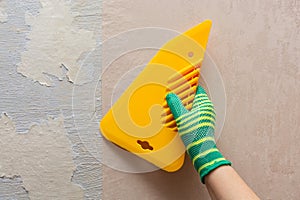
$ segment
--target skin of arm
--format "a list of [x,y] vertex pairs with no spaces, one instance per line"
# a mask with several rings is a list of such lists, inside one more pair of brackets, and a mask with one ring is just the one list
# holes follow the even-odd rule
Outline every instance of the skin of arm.
[[208,191],[210,195],[213,200],[242,200],[240,199],[247,200],[257,200],[259,199],[256,195],[248,186],[238,174],[231,166],[225,165],[217,168],[208,174],[205,178],[205,184]]

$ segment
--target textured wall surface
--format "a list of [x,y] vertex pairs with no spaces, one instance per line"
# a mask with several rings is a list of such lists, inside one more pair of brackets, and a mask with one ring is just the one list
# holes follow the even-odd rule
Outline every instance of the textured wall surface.
[[[298,1],[291,0],[283,1],[243,1],[179,0],[167,1],[155,0],[149,1],[116,0],[103,2],[103,37],[107,38],[133,28],[154,27],[168,28],[182,32],[206,19],[212,19],[213,25],[208,45],[208,52],[218,66],[225,85],[227,96],[227,114],[224,128],[217,145],[229,160],[233,161],[233,166],[262,199],[298,199],[300,195],[299,187],[300,181],[299,161],[300,155],[299,143],[300,117],[300,68],[299,64],[300,52],[300,6]],[[188,160],[186,160],[184,167],[176,173],[166,173],[162,171],[157,171],[145,174],[127,174],[104,167],[103,188],[104,199],[209,199],[206,190],[200,183],[197,176]],[[116,65],[131,69],[151,58],[151,52],[147,53],[139,51],[124,56],[118,60]],[[104,81],[103,90],[111,90],[110,85],[114,85],[114,81],[120,79],[120,74],[116,72],[111,74],[110,79]]]
[[[94,50],[96,43],[100,41],[101,15],[101,2],[80,0],[71,1],[33,0],[18,1],[12,0],[0,0],[0,7],[0,99],[0,110],[1,114],[0,128],[0,199],[101,199],[102,177],[101,163],[88,151],[80,138],[98,130],[97,126],[85,132],[78,130],[87,122],[83,118],[87,113],[85,105],[78,105],[75,109],[72,104],[79,96],[83,99],[90,98],[82,93],[75,96],[73,92],[75,85],[74,77],[83,60],[89,52]],[[83,78],[83,81],[77,81],[77,88],[87,87],[88,78]],[[77,121],[74,121],[74,111],[76,111]]]
[[[101,163],[100,152],[107,154],[98,141],[99,134],[97,121],[101,118],[101,111],[105,112],[110,105],[109,98],[112,88],[124,73],[147,62],[154,54],[155,50],[142,50],[128,53],[115,61],[100,80],[95,78],[101,70],[100,46],[96,44],[117,34],[134,28],[157,27],[182,32],[206,19],[212,19],[213,25],[207,49],[210,55],[218,66],[225,85],[227,96],[227,115],[222,134],[218,141],[218,146],[228,159],[232,161],[234,167],[262,199],[297,199],[300,195],[300,165],[298,161],[300,157],[299,139],[300,121],[300,68],[299,64],[300,50],[300,5],[296,0],[278,1],[245,1],[231,0],[227,1],[195,0],[154,0],[150,1],[116,0],[105,1],[89,0],[0,0],[0,109],[1,115],[0,126],[0,199],[148,199],[210,199],[187,157],[184,167],[175,173],[168,173],[158,170],[153,172],[137,174],[121,172]],[[133,76],[127,76],[127,83],[132,80]],[[151,40],[151,35],[144,39]]]

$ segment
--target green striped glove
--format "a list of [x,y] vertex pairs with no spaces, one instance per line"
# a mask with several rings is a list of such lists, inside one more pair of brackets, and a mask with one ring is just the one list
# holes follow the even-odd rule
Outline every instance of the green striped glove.
[[215,119],[215,115],[214,108],[212,103],[209,99],[204,89],[198,85],[193,104],[192,109],[189,111],[184,107],[181,101],[177,95],[173,93],[169,93],[166,97],[167,102],[174,117],[178,128],[178,132],[185,146],[195,168],[200,175],[202,183],[204,183],[204,177],[208,174],[213,170],[220,166],[225,165],[231,165],[231,162],[225,159],[219,151],[216,146],[214,138]]

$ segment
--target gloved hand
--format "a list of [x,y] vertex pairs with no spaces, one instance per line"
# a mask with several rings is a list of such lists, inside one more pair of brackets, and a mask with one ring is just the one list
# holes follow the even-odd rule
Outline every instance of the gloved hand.
[[181,101],[177,95],[173,93],[169,93],[166,97],[167,102],[173,115],[176,122],[178,128],[178,132],[185,146],[195,168],[199,174],[201,179],[202,183],[204,183],[204,177],[208,174],[213,170],[220,166],[225,165],[231,165],[231,162],[225,159],[219,151],[216,146],[214,138],[215,122],[215,116],[214,107],[212,103],[209,99],[204,89],[199,85],[197,89],[193,103],[192,109],[189,111],[184,107]]

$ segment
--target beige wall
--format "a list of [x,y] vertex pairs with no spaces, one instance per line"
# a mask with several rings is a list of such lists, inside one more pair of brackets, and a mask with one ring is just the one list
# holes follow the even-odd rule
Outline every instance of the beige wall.
[[[300,149],[298,145],[300,137],[300,79],[299,52],[300,40],[299,36],[300,6],[296,1],[236,1],[184,0],[163,1],[159,0],[145,1],[122,0],[104,1],[103,8],[103,39],[110,38],[114,35],[133,28],[139,28],[151,26],[173,29],[181,32],[206,19],[212,19],[213,25],[207,49],[217,65],[224,81],[227,97],[227,112],[225,125],[221,136],[218,142],[218,146],[228,159],[232,161],[234,167],[262,199],[297,199],[300,195],[299,184],[300,186]],[[169,173],[158,171],[145,174],[128,174],[104,167],[103,176],[103,189],[104,199],[209,199],[205,188],[201,185],[193,168],[187,159],[183,168],[175,173]],[[151,58],[151,53],[141,53],[131,54],[122,60],[122,66],[129,69]],[[110,80],[116,80],[120,77],[117,72],[111,74]],[[104,81],[103,89],[104,93],[110,89]]]

